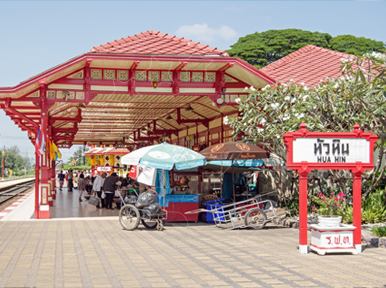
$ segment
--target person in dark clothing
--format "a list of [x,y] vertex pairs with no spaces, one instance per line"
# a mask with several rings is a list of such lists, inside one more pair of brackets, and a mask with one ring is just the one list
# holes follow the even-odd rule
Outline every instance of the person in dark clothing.
[[112,173],[110,176],[105,179],[102,189],[106,196],[106,208],[112,210],[112,204],[115,191],[116,187],[116,183],[118,179],[117,175],[116,173]]
[[68,172],[68,177],[67,184],[68,190],[66,191],[70,192],[74,192],[72,191],[73,187],[73,171],[70,169]]
[[65,174],[63,172],[62,170],[58,176],[60,188],[60,191],[62,191],[63,183],[64,185]]

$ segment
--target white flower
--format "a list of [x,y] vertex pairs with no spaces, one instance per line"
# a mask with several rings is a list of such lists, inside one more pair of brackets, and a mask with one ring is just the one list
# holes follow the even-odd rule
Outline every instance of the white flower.
[[294,97],[291,101],[291,103],[294,103],[296,101],[296,97]]
[[260,122],[261,122],[261,124],[265,123],[266,121],[263,117]]
[[303,82],[300,84],[303,86],[306,84]]
[[339,83],[337,83],[332,87],[334,88],[338,88],[339,87]]
[[283,83],[282,86],[286,87],[288,85],[285,83]]
[[242,100],[240,98],[236,98],[235,101],[237,103],[238,103]]
[[302,112],[299,116],[299,114],[296,115],[298,118],[299,119],[303,118],[305,116]]
[[260,133],[264,131],[264,129],[263,128],[259,128],[258,126],[257,131]]
[[228,126],[229,120],[228,116],[227,116],[223,118],[223,122],[226,126],[227,124]]
[[[260,90],[264,91],[269,87],[271,86],[269,85],[267,85]],[[252,87],[252,86],[251,85],[251,87]]]
[[304,90],[308,91],[310,89],[306,86],[304,86]]
[[310,96],[308,95],[304,95],[303,97],[303,101],[304,101]]
[[290,96],[286,96],[284,99],[284,100],[288,101],[292,98]]
[[256,89],[252,86],[251,85],[250,90],[255,91]]
[[279,106],[279,103],[274,103],[270,105],[272,106],[271,107],[275,109]]
[[342,58],[340,59],[341,63],[346,63],[350,61],[346,58]]

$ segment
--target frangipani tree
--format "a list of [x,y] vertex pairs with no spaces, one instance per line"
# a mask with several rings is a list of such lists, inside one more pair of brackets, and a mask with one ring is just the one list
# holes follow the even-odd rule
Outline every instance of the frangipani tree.
[[[256,90],[252,87],[248,89],[249,95],[240,99],[239,106],[240,116],[226,119],[233,129],[234,134],[244,131],[244,140],[266,147],[285,161],[286,157],[284,144],[281,136],[286,132],[298,130],[301,122],[306,122],[308,130],[325,132],[332,131],[340,131],[345,132],[352,131],[354,124],[359,123],[363,131],[371,131],[380,137],[376,149],[379,149],[379,156],[375,163],[375,169],[364,175],[363,186],[365,190],[364,197],[385,178],[386,167],[381,165],[386,151],[386,80],[385,69],[386,55],[379,53],[375,53],[362,57],[354,57],[343,59],[341,68],[342,76],[334,79],[321,79],[321,83],[314,87],[306,87],[303,83],[297,84],[292,81],[274,86],[267,86],[260,90]],[[345,191],[345,182],[340,187]]]

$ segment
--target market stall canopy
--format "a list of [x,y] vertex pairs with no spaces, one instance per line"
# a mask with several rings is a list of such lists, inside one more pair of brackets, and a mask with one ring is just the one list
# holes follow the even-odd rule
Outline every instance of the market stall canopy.
[[258,159],[269,158],[270,153],[259,147],[255,145],[251,144],[235,142],[228,142],[226,143],[222,143],[208,147],[201,151],[200,150],[200,154],[204,155],[207,160],[249,160]]
[[43,122],[49,138],[61,147],[69,148],[74,144],[102,145],[135,144],[146,141],[153,143],[163,135],[181,137],[178,133],[198,124],[198,131],[203,131],[211,127],[220,127],[221,117],[238,113],[236,98],[247,94],[245,87],[253,86],[258,89],[276,81],[239,58],[231,57],[225,51],[195,42],[155,31],[148,31],[92,48],[90,52],[83,54],[12,87],[0,87],[0,106],[13,121],[23,130],[30,132],[33,144],[39,127]]
[[136,165],[141,164],[141,165],[159,169],[167,170],[171,170],[175,167],[178,170],[187,169],[204,165],[206,162],[205,157],[194,151],[190,149],[181,146],[173,145],[166,143],[156,145],[148,146],[134,151],[126,155],[121,158],[121,163],[127,165]]

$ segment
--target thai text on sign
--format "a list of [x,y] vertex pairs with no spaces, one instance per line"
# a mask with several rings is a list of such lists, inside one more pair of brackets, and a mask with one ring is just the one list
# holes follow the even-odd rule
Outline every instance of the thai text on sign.
[[293,162],[298,163],[304,161],[311,163],[355,163],[359,161],[363,163],[370,163],[370,143],[367,139],[344,138],[298,138],[293,141]]

